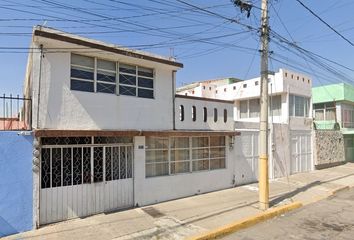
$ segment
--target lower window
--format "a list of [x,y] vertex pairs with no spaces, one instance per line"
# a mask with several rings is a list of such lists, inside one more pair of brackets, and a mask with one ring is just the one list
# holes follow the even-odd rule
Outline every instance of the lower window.
[[226,153],[225,136],[212,136],[208,137],[146,137],[146,160],[145,164],[146,168],[146,177],[162,176],[199,171],[205,171],[217,169],[221,169],[226,167]]

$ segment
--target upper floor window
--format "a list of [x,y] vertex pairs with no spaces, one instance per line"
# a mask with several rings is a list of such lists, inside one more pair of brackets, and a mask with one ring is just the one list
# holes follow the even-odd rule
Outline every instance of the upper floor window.
[[217,122],[218,118],[218,113],[217,108],[214,108],[214,122]]
[[[248,99],[250,100],[246,100],[240,101],[240,118],[256,118],[260,116],[260,99]],[[281,97],[280,95],[276,95],[269,98],[268,105],[269,103],[269,116],[280,116],[281,114]]]
[[248,100],[243,100],[245,101],[240,101],[240,118],[248,118]]
[[224,117],[223,115],[224,119],[224,123],[228,122],[227,121],[227,109],[224,109]]
[[315,120],[321,121],[324,120],[328,121],[329,120],[335,120],[336,116],[335,114],[336,108],[334,102],[330,102],[332,103],[326,103],[314,104],[313,106],[314,110],[314,114]]
[[250,99],[249,102],[249,116],[250,118],[254,118],[259,117],[260,109],[260,100],[258,99]]
[[98,59],[97,62],[97,92],[111,93],[115,94],[116,92],[116,63],[114,62],[102,60]]
[[94,58],[83,56],[72,54],[71,61],[71,89],[74,90],[89,92],[94,92],[94,71],[95,65]]
[[196,107],[194,106],[192,106],[192,120],[195,121],[196,121]]
[[272,116],[281,116],[281,95],[275,95],[277,96],[272,96],[270,97],[270,101],[269,106],[270,104],[270,110],[269,114]]
[[145,68],[143,67],[99,59],[95,58],[73,54],[71,56],[71,89],[74,90],[90,92],[98,92],[115,94],[140,97],[145,98],[154,98],[154,73],[153,69]]
[[298,96],[294,95],[290,95],[289,98],[289,116],[304,117],[308,117],[309,115],[309,107],[310,99],[306,97]]
[[179,108],[180,110],[180,121],[184,121],[184,106],[182,105],[181,104]]
[[205,107],[203,107],[203,121],[206,122],[207,122],[207,108]]

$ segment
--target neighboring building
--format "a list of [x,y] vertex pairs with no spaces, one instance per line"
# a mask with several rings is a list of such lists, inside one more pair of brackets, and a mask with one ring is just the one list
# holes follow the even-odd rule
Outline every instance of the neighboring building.
[[218,92],[217,88],[221,86],[225,86],[226,85],[231,84],[242,81],[242,80],[235,78],[221,78],[219,79],[207,80],[193,83],[183,86],[179,87],[177,90],[179,95],[193,96],[209,98],[216,98]]
[[345,161],[354,161],[354,86],[347,84],[342,83],[338,84],[334,84],[312,88],[313,100],[313,109],[316,129],[323,130],[333,130],[335,129],[340,130],[344,137],[345,157]]
[[234,142],[233,101],[199,98],[187,96],[175,96],[175,72],[184,66],[174,60],[139,51],[132,50],[43,27],[35,27],[31,49],[43,49],[43,53],[34,50],[29,54],[25,84],[26,98],[32,98],[33,109],[34,146],[39,149],[39,154],[35,153],[34,166],[34,223],[38,225],[129,207],[140,206],[217,190],[235,186],[234,173],[234,158],[232,149]]
[[[269,110],[270,134],[269,144],[270,160],[270,177],[275,178],[298,172],[309,171],[313,169],[312,146],[311,134],[312,128],[312,114],[311,91],[312,81],[308,76],[288,70],[282,69],[273,75],[269,75],[269,102],[271,106]],[[256,78],[248,80],[231,82],[223,80],[208,81],[195,84],[177,89],[178,94],[186,94],[186,89],[195,96],[202,97],[211,97],[217,99],[230,100],[234,101],[234,110],[235,130],[240,131],[241,135],[236,140],[241,141],[236,146],[235,151],[236,157],[236,182],[241,183],[246,183],[256,181],[258,173],[258,137],[260,105],[259,101],[260,95],[260,78]],[[209,92],[214,89],[213,93]]]

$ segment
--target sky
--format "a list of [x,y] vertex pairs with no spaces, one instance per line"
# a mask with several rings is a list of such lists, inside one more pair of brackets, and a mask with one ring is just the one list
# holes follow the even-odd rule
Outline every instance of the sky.
[[[225,77],[234,77],[242,79],[249,79],[260,75],[259,40],[260,12],[261,0],[249,0],[253,7],[249,18],[229,0],[138,0],[134,1],[120,0],[0,0],[0,94],[22,94],[27,59],[33,26],[42,25],[106,42],[146,51],[165,56],[172,56],[185,65],[177,74],[177,86],[197,81]],[[308,11],[296,0],[269,0],[270,34],[270,54],[269,70],[276,71],[281,67],[304,73],[312,77],[315,86],[341,82],[354,84],[354,0],[341,0],[301,1],[324,21],[343,36],[345,40]]]

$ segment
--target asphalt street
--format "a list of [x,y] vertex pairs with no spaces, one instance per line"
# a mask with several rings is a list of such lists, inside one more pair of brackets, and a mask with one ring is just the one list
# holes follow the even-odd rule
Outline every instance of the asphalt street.
[[259,240],[263,239],[276,240],[329,240],[354,240],[354,188],[337,193],[335,196],[329,198],[301,208],[295,211],[254,226],[227,236],[222,239],[229,240]]

